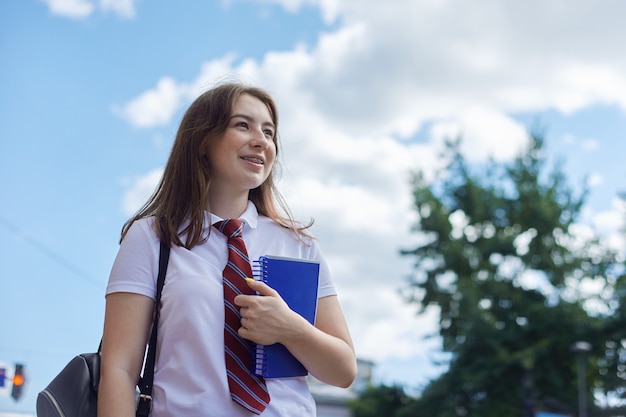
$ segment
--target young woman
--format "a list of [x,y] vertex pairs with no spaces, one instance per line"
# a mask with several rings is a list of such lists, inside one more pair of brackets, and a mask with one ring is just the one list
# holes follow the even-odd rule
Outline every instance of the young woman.
[[266,254],[320,261],[317,314],[314,326],[291,310],[277,292],[262,282],[248,281],[249,290],[262,296],[240,294],[233,300],[239,315],[237,334],[244,340],[262,344],[282,343],[319,381],[347,388],[356,377],[356,360],[350,335],[325,261],[317,243],[303,227],[293,220],[275,187],[272,174],[276,165],[278,116],[274,100],[264,90],[235,83],[219,85],[198,97],[184,115],[161,181],[155,193],[142,209],[124,225],[119,251],[112,268],[107,289],[98,416],[103,417],[130,417],[135,415],[135,388],[142,366],[153,314],[160,241],[170,244],[171,252],[161,303],[153,395],[153,417],[175,417],[252,416],[260,412],[262,416],[315,417],[315,404],[303,377],[264,379],[270,401],[256,413],[231,398],[224,349],[224,300],[223,271],[228,261],[227,237],[212,225],[226,219],[242,220],[244,241],[251,260]]

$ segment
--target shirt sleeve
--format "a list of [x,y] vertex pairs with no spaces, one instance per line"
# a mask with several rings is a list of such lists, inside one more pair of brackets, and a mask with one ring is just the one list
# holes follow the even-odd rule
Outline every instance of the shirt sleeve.
[[154,298],[156,294],[156,283],[158,267],[158,253],[159,247],[158,238],[151,228],[152,222],[147,219],[140,219],[133,223],[121,243],[112,267],[105,295],[118,292],[127,292],[139,294]]
[[318,298],[321,298],[333,295],[337,295],[337,293],[329,266],[317,242],[312,240],[311,245],[311,259],[318,261],[320,264],[318,291]]

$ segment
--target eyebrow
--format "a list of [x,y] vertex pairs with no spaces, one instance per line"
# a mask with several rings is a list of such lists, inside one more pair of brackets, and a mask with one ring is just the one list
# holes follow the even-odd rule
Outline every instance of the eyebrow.
[[[242,118],[248,121],[254,121],[254,118],[249,116],[245,114],[234,114],[228,119],[231,120],[235,118]],[[276,127],[272,121],[268,121],[270,122],[265,122],[261,124],[264,126],[268,126],[274,128]]]

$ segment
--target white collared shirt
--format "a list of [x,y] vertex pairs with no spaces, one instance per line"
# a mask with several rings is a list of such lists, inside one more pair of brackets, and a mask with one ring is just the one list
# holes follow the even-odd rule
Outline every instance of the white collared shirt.
[[[223,328],[224,318],[222,272],[227,260],[226,237],[213,228],[208,241],[189,250],[176,246],[172,247],[162,296],[153,394],[154,402],[152,417],[241,417],[253,415],[230,399],[226,376],[223,346]],[[122,243],[112,268],[106,293],[129,292],[145,295],[154,298],[156,291],[156,279],[158,270],[159,240],[153,229],[153,217],[136,221],[129,230]],[[308,245],[301,243],[293,232],[277,225],[265,216],[259,216],[254,205],[250,202],[240,219],[244,221],[243,237],[251,260],[267,255],[285,256],[320,261],[319,298],[336,294],[327,264],[315,240],[307,241]],[[267,379],[271,400],[269,406],[262,415],[274,417],[284,416],[315,417],[315,404],[304,378]],[[223,219],[207,214],[207,226]]]

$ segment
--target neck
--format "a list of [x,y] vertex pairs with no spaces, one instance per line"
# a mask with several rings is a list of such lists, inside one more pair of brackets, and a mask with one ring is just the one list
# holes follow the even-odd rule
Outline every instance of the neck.
[[248,202],[248,196],[246,195],[235,199],[213,198],[209,198],[209,206],[212,213],[224,219],[240,217],[246,210]]

